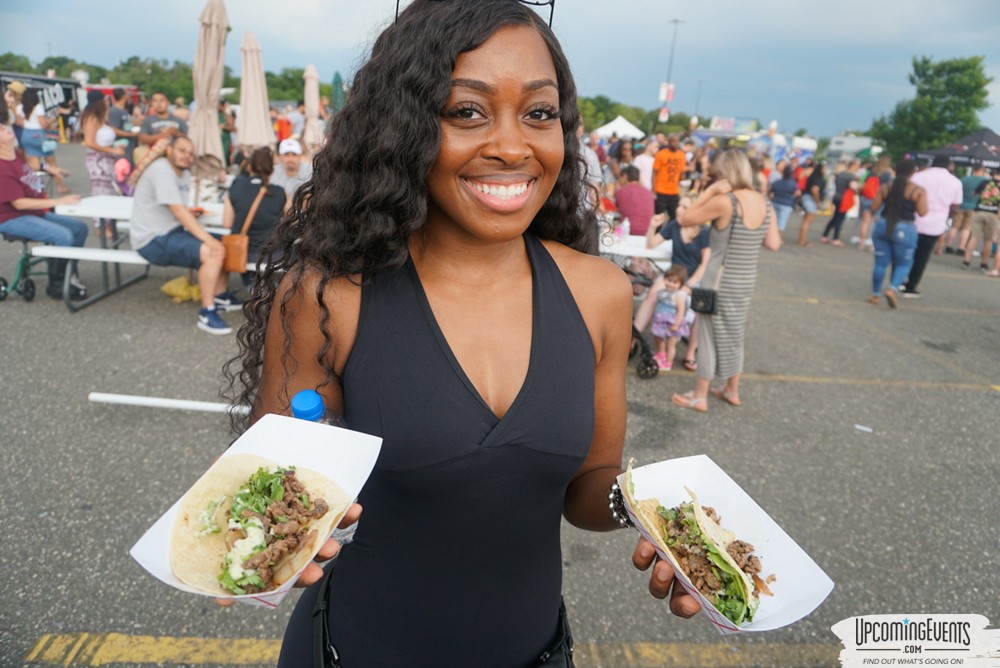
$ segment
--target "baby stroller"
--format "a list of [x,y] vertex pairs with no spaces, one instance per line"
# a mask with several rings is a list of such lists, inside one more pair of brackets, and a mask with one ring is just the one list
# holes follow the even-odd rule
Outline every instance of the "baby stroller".
[[[642,379],[652,379],[658,374],[659,366],[655,360],[653,352],[643,334],[632,324],[632,340],[629,353],[629,360],[638,357],[636,368],[637,375]],[[634,295],[637,288],[645,288],[638,296],[639,298],[652,284],[654,279],[631,267],[627,266],[622,268],[632,283]]]
[[34,266],[47,261],[43,258],[32,258],[28,244],[30,240],[12,235],[0,235],[0,239],[10,242],[21,243],[21,250],[12,282],[8,283],[5,278],[0,277],[0,301],[4,301],[10,292],[18,293],[27,303],[34,299],[36,292],[36,286],[32,276],[47,275],[47,271],[40,271],[34,270]]
[[[643,258],[636,258],[608,253],[603,255],[622,269],[629,278],[633,288],[633,294],[636,299],[641,299],[652,284],[658,272],[655,266],[649,261]],[[632,340],[629,353],[629,360],[638,357],[636,364],[637,375],[642,379],[652,379],[659,373],[659,367],[654,358],[652,349],[642,334],[633,324],[632,329]],[[615,218],[618,214],[606,214],[602,234],[610,234],[616,223]]]

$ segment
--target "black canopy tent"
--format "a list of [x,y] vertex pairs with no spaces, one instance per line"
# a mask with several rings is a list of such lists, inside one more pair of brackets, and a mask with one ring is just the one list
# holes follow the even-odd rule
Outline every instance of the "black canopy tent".
[[952,159],[955,164],[962,165],[982,165],[995,169],[1000,168],[1000,135],[988,128],[985,128],[961,138],[944,147],[937,149],[917,151],[913,153],[915,159],[928,162],[932,161],[937,156],[944,155]]

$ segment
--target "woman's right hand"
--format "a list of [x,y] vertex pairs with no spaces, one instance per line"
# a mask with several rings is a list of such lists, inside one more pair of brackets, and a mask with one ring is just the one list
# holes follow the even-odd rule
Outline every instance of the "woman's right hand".
[[[320,564],[330,560],[338,554],[342,546],[335,539],[329,538],[313,559],[305,568],[293,586],[297,588],[304,588],[312,585],[322,579],[324,572]],[[362,512],[362,506],[357,503],[353,503],[339,524],[337,528],[345,529],[358,521]],[[220,606],[227,607],[236,602],[231,598],[216,598],[215,602]]]

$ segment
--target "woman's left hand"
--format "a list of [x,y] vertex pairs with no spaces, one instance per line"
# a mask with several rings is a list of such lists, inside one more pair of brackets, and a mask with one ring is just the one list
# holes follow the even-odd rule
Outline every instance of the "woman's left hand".
[[[316,555],[313,560],[308,563],[293,586],[297,588],[309,587],[323,578],[324,572],[320,564],[327,562],[338,554],[341,548],[341,544],[332,538],[328,538]],[[363,508],[357,503],[353,503],[339,524],[337,528],[345,529],[359,520]],[[228,607],[236,602],[231,598],[215,598],[215,602],[222,607]]]
[[720,179],[712,184],[704,193],[710,195],[721,194],[726,194],[732,192],[732,185],[725,179]]
[[670,595],[670,609],[674,615],[685,618],[691,618],[700,611],[701,607],[697,600],[678,585],[674,586],[674,571],[672,566],[669,562],[657,558],[654,546],[644,537],[640,537],[639,542],[633,554],[632,561],[634,566],[639,570],[645,571],[653,565],[649,586],[649,592],[656,598],[663,599]]

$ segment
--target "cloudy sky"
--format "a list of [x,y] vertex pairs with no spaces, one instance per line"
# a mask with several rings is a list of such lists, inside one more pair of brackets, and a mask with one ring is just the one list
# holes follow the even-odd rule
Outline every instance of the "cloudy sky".
[[[1000,0],[837,0],[706,0],[698,3],[675,0],[558,0],[553,25],[572,64],[580,95],[600,95],[645,108],[656,108],[659,83],[667,78],[672,42],[675,48],[671,74],[677,89],[671,109],[702,115],[757,117],[764,125],[775,119],[784,133],[806,128],[814,137],[831,136],[850,129],[868,129],[873,118],[890,111],[897,102],[915,95],[907,80],[913,55],[926,55],[936,59],[985,55],[992,107],[980,114],[982,124],[1000,131]],[[192,62],[197,40],[197,19],[205,0],[172,0],[156,3],[139,0],[0,0],[0,51],[13,51],[37,62],[49,55],[62,55],[108,67],[132,55]],[[240,74],[240,44],[244,31],[252,31],[262,45],[265,70],[314,64],[325,82],[338,70],[349,80],[378,31],[392,20],[396,0],[226,0],[232,29],[226,48],[226,63]]]

